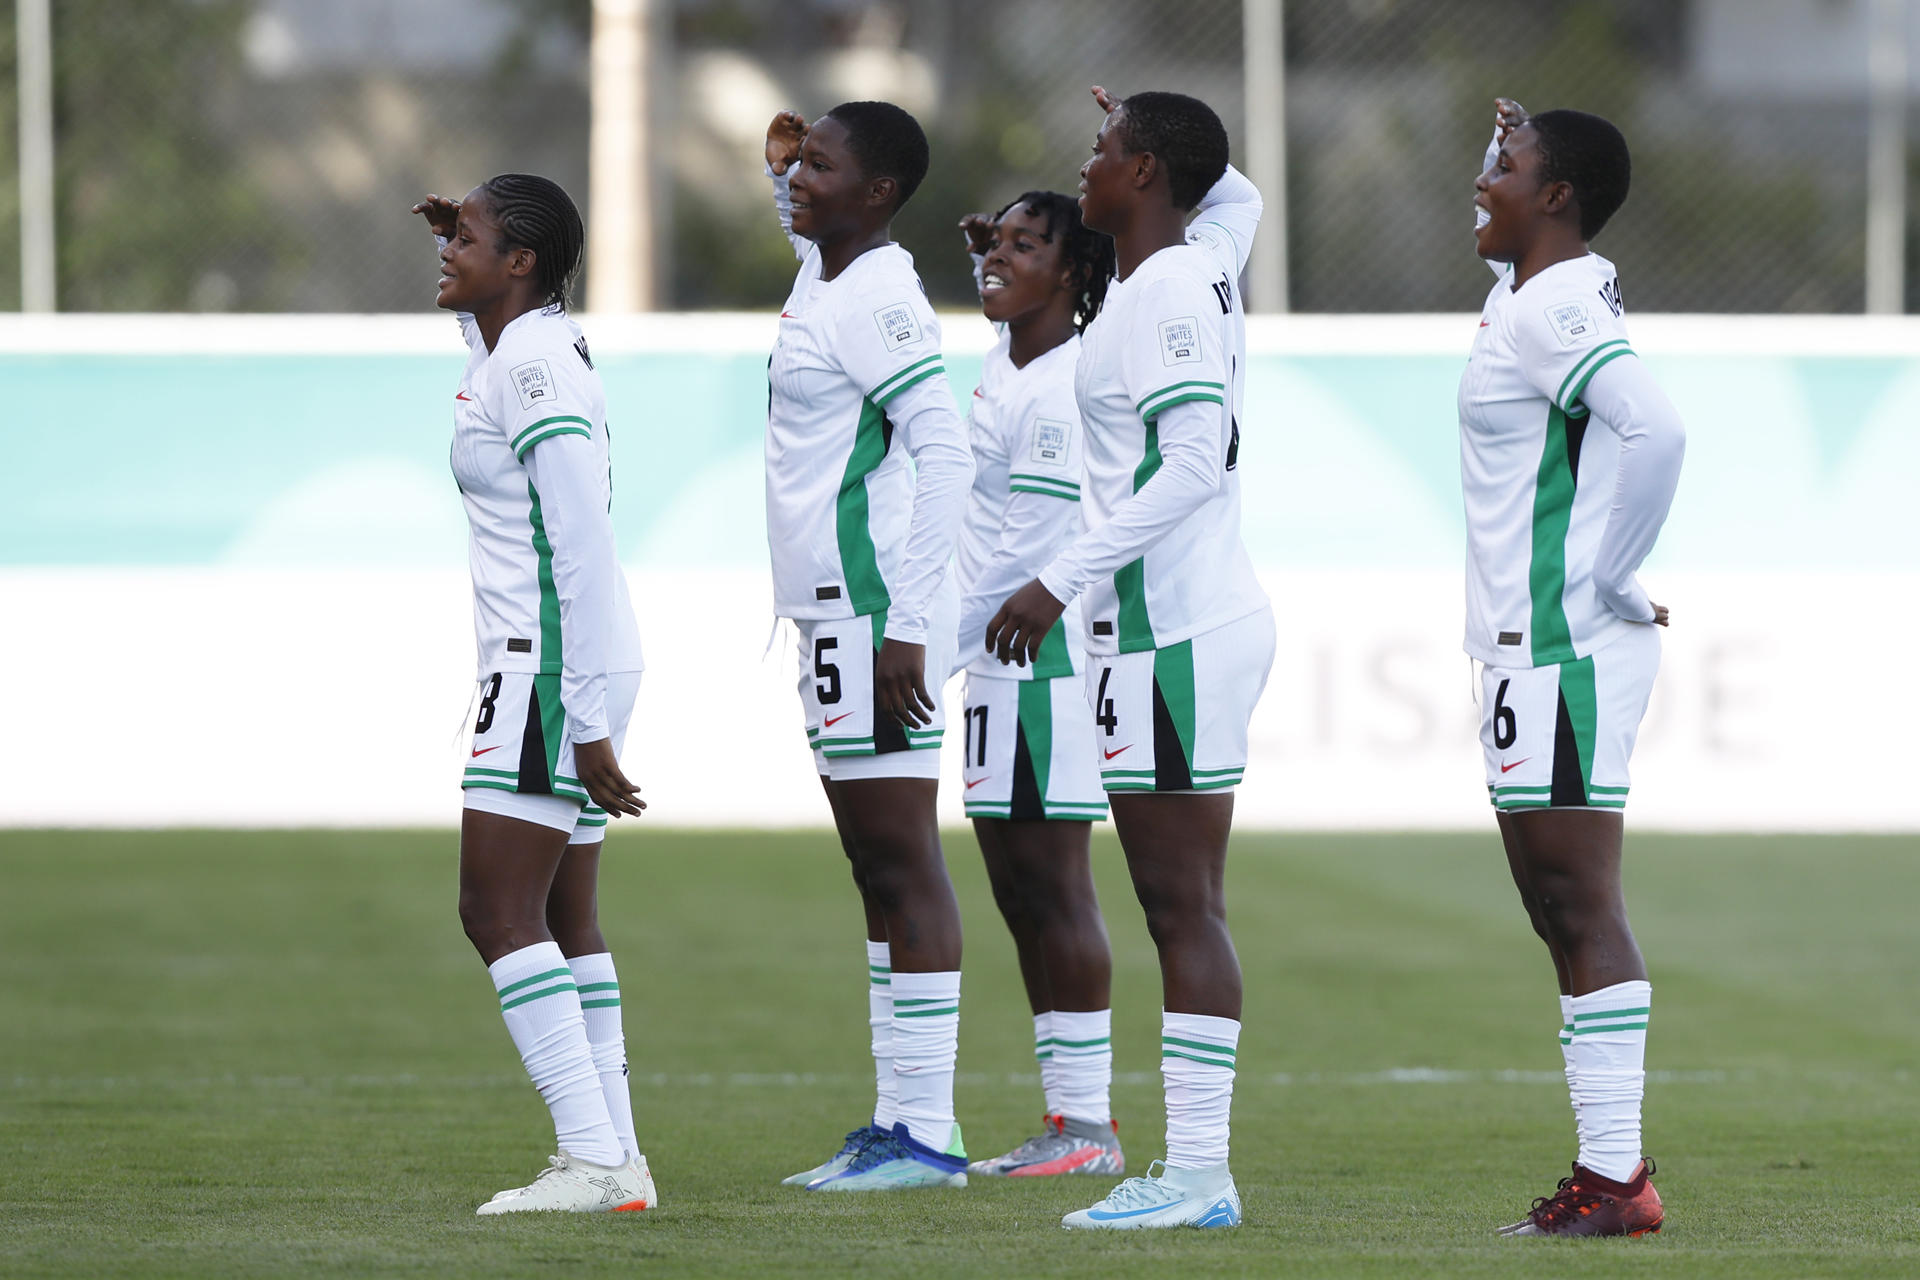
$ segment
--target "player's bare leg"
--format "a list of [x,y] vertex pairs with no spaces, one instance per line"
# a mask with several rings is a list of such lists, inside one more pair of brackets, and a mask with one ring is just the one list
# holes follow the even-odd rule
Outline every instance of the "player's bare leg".
[[868,940],[877,943],[885,943],[887,939],[885,919],[869,892],[857,844],[857,828],[843,812],[842,800],[828,777],[821,775],[820,780],[829,802],[843,850],[849,861],[851,874],[862,900]]
[[1098,1010],[1110,1006],[1111,954],[1090,868],[1090,823],[977,818],[973,823],[995,899],[1014,941],[1031,1012]]
[[1501,834],[1511,876],[1536,934],[1548,948],[1556,973],[1561,994],[1570,995],[1569,978],[1565,960],[1542,913],[1538,896],[1533,887],[1519,840],[1512,830],[1512,815],[1497,812],[1496,817]]
[[547,922],[548,896],[569,839],[568,832],[503,815],[468,809],[463,810],[460,853],[459,914],[466,933],[485,963],[491,964],[511,952],[554,939]]
[[1127,859],[1130,876],[1159,955],[1163,981],[1163,1004],[1168,1011],[1239,1020],[1242,1002],[1241,971],[1226,920],[1224,872],[1233,808],[1233,795],[1111,793],[1109,797],[1114,824]]
[[827,782],[827,790],[844,838],[857,860],[856,880],[884,928],[894,974],[958,971],[961,957],[961,918],[941,851],[935,807],[937,780],[915,778],[868,778]]
[[1511,861],[1525,871],[1526,883],[1521,895],[1562,971],[1562,990],[1577,997],[1622,982],[1647,980],[1645,964],[1629,925],[1622,884],[1623,817],[1619,814],[1581,809],[1552,809],[1501,815],[1500,823]]

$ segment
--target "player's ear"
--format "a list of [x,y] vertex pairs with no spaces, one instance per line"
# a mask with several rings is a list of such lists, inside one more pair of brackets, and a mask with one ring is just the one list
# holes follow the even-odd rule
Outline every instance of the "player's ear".
[[530,275],[536,266],[537,256],[533,250],[523,247],[517,247],[509,252],[507,266],[509,275],[517,277]]
[[1548,185],[1543,194],[1542,208],[1547,214],[1556,216],[1574,206],[1573,190],[1569,182],[1559,181]]
[[1157,158],[1152,152],[1141,152],[1134,156],[1133,186],[1137,189],[1143,189],[1150,185],[1159,170]]
[[867,203],[872,206],[889,208],[893,205],[898,188],[896,180],[891,177],[881,177],[871,180],[868,185]]

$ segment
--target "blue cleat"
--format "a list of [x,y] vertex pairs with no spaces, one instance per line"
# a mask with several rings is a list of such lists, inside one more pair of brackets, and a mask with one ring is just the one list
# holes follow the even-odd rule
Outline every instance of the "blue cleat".
[[947,1149],[941,1152],[911,1139],[904,1122],[869,1144],[845,1167],[806,1184],[811,1191],[877,1191],[945,1187],[959,1188],[968,1185],[967,1160],[959,1126],[955,1123]]
[[1188,1226],[1207,1228],[1239,1226],[1243,1218],[1237,1189],[1225,1163],[1199,1170],[1174,1169],[1157,1160],[1150,1165],[1147,1175],[1121,1181],[1102,1202],[1063,1217],[1062,1226],[1067,1229],[1137,1229]]
[[870,1123],[847,1133],[840,1150],[825,1163],[782,1179],[782,1186],[805,1186],[817,1180],[840,1172],[848,1167],[872,1142],[889,1136],[886,1131]]

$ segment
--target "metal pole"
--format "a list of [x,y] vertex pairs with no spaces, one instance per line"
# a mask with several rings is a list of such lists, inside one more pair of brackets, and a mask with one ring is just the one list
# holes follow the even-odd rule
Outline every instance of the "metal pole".
[[649,0],[593,0],[590,63],[591,73],[587,301],[595,312],[651,311],[655,304],[652,204],[647,184],[646,74]]
[[1870,104],[1867,171],[1866,280],[1866,312],[1873,314],[1898,314],[1904,310],[1907,183],[1906,107],[1908,86],[1906,0],[1872,0],[1868,61]]
[[53,73],[49,0],[17,0],[16,21],[18,84],[19,185],[21,208],[21,308],[23,312],[53,312],[56,308],[53,100]]
[[1246,118],[1246,173],[1262,193],[1264,204],[1261,234],[1247,266],[1252,307],[1265,312],[1287,312],[1289,307],[1284,64],[1282,0],[1243,0],[1243,71]]

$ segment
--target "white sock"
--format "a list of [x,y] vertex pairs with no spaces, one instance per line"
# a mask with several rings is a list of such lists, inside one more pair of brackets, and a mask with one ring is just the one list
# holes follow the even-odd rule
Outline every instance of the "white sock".
[[628,1068],[617,974],[610,952],[572,957],[568,961],[577,985],[589,1045],[613,1127],[628,1157],[636,1160],[641,1153],[637,1143],[628,1079]]
[[1572,1045],[1572,997],[1562,993],[1559,997],[1561,1017],[1561,1026],[1557,1037],[1563,1057],[1563,1066],[1575,1119],[1577,1133],[1579,1109],[1575,1084],[1575,1069]]
[[1035,1054],[1043,1089],[1045,1115],[1059,1114],[1058,1079],[1053,1050],[1052,1035],[1052,1013],[1048,1011],[1033,1015]]
[[1112,1074],[1111,1010],[1052,1012],[1052,1061],[1055,1085],[1049,1092],[1049,1110],[1078,1120],[1104,1124],[1111,1121],[1110,1087]]
[[503,1017],[530,1076],[550,1109],[559,1147],[575,1157],[600,1165],[617,1166],[626,1163],[620,1140],[613,1127],[588,1040],[573,973],[556,942],[547,941],[515,951],[489,965],[489,972],[500,998]]
[[889,943],[867,940],[866,945],[869,981],[869,1019],[871,1050],[875,1065],[876,1093],[873,1120],[875,1126],[890,1130],[898,1117],[898,1094],[893,1061],[893,1006]]
[[1641,1111],[1645,1080],[1644,1059],[1651,991],[1647,981],[1629,981],[1570,999],[1571,1045],[1569,1055],[1572,1094],[1579,1133],[1579,1161],[1586,1169],[1621,1183],[1632,1179],[1641,1161]]
[[893,1066],[898,1088],[898,1120],[905,1123],[910,1137],[935,1151],[945,1152],[951,1144],[954,1119],[952,1095],[958,1040],[958,1007],[961,977],[958,971],[924,973],[892,973]]
[[1238,1020],[1202,1015],[1163,1011],[1162,1071],[1165,1085],[1167,1117],[1167,1167],[1182,1169],[1201,1169],[1228,1161],[1231,1102],[1237,1045],[1241,1024]]

